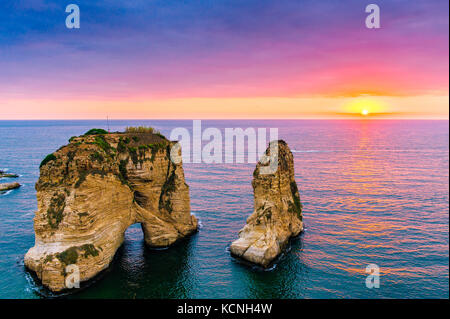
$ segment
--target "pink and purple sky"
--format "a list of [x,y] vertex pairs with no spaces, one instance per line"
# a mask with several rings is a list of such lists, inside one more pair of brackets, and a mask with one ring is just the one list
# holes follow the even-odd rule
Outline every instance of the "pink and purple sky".
[[[69,2],[37,0],[5,0],[0,5],[0,119],[34,119],[147,118],[327,118],[360,117],[363,110],[367,110],[372,118],[449,118],[449,1],[365,1],[259,0],[188,0],[184,1],[166,0],[91,1],[83,0]],[[377,3],[381,10],[381,29],[365,28],[365,6],[370,3]],[[77,3],[81,11],[81,29],[65,28],[65,4]]]

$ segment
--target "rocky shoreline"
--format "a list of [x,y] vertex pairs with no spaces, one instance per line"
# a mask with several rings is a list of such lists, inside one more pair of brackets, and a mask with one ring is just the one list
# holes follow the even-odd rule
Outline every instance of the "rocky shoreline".
[[[2,192],[19,188],[22,185],[17,182],[12,182],[10,183],[0,183],[0,192]],[[0,171],[0,179],[5,178],[15,178],[19,177],[19,175],[10,173],[7,173],[1,170]]]

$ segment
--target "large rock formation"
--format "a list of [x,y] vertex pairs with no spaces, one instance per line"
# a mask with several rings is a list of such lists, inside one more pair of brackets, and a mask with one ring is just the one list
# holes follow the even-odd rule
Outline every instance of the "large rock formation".
[[274,155],[278,153],[278,166],[270,174],[263,171],[268,168],[268,163],[258,163],[253,174],[254,178],[252,184],[254,191],[254,212],[247,218],[247,223],[239,233],[239,238],[230,245],[231,254],[256,264],[266,267],[283,251],[291,237],[298,235],[303,230],[302,213],[302,206],[297,186],[294,177],[294,169],[293,156],[287,144],[283,141],[271,142],[273,151],[270,155],[270,147],[266,150],[265,159],[271,158],[272,163],[276,163]]
[[170,159],[170,150],[172,143],[159,134],[145,133],[129,133],[95,134],[100,131],[92,130],[83,136],[70,138],[70,143],[45,158],[40,167],[40,177],[36,185],[38,208],[34,219],[35,237],[35,246],[30,249],[25,256],[25,265],[37,274],[45,286],[54,291],[59,291],[65,289],[66,266],[74,264],[79,267],[80,281],[88,280],[107,267],[113,259],[116,251],[123,242],[126,229],[134,223],[141,223],[146,244],[152,247],[166,247],[197,230],[197,219],[190,214],[189,188],[185,182],[182,164],[174,164]]

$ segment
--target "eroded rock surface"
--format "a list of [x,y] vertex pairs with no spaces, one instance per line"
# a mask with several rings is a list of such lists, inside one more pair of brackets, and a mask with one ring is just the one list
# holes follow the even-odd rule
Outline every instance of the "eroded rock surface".
[[[254,178],[252,184],[254,191],[254,212],[248,217],[246,226],[239,231],[239,238],[230,245],[230,252],[234,255],[256,264],[267,267],[285,248],[290,238],[297,235],[303,230],[302,213],[302,206],[297,186],[294,177],[294,167],[293,156],[287,144],[283,140],[278,140],[278,167],[275,173],[269,174],[264,174],[263,169],[267,164],[258,163],[253,174]],[[266,151],[266,155],[270,157],[270,146]]]
[[129,226],[135,223],[141,223],[146,244],[152,247],[166,247],[197,230],[197,220],[190,212],[189,188],[185,182],[182,164],[174,164],[170,159],[170,148],[172,143],[159,134],[145,133],[114,133],[110,134],[85,135],[71,138],[70,143],[45,158],[40,167],[40,177],[36,185],[38,205],[38,209],[34,218],[35,244],[25,255],[25,265],[37,274],[45,286],[54,291],[65,290],[66,266],[74,264],[79,268],[81,281],[87,280],[107,268],[124,239],[124,233]]

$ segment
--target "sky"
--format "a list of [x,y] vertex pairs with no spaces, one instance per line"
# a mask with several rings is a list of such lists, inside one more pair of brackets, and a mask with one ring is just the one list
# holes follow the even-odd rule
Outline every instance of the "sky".
[[[0,119],[95,119],[108,117],[112,119],[201,118],[359,118],[365,109],[371,118],[449,118],[449,1],[375,0],[368,1],[260,0],[72,0],[68,1],[24,0],[2,0],[0,4]],[[367,29],[365,6],[374,2],[380,7],[381,29]],[[65,7],[71,3],[78,4],[81,14],[80,29],[67,29]]]

